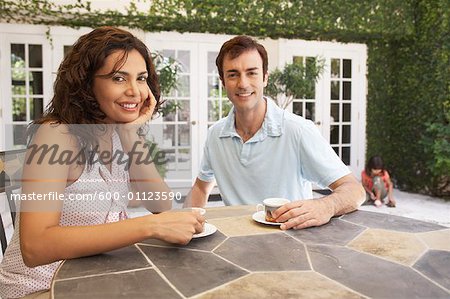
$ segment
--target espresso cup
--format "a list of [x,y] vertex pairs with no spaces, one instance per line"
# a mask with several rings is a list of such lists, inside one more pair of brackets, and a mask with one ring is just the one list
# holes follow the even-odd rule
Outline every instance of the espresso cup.
[[290,200],[283,198],[268,198],[263,200],[263,204],[258,204],[257,207],[257,211],[262,211],[262,209],[265,213],[265,221],[270,222],[275,222],[275,218],[273,217],[272,212],[273,212],[285,204],[290,202]]

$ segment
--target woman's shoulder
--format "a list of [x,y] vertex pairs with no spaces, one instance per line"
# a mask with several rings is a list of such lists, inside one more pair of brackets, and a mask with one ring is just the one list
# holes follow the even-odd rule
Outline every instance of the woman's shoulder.
[[69,125],[54,121],[48,121],[38,125],[34,125],[32,138],[28,147],[38,146],[39,147],[57,147],[63,150],[69,150],[78,148],[78,140],[71,132]]

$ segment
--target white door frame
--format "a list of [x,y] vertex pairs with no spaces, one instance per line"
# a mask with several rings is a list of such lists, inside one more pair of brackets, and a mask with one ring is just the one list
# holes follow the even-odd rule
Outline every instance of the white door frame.
[[[11,49],[10,45],[14,43],[25,44],[38,44],[42,45],[42,57],[43,87],[43,104],[44,109],[50,100],[52,92],[51,61],[49,53],[51,53],[51,45],[45,33],[47,28],[43,26],[10,24],[0,24],[0,54],[0,68],[2,71],[2,78],[0,82],[0,92],[2,116],[1,119],[2,127],[0,133],[4,137],[0,139],[0,149],[10,150],[14,148],[13,143],[12,111],[11,72]],[[27,124],[26,120],[23,124]]]
[[330,89],[330,64],[331,58],[352,59],[352,79],[354,83],[352,86],[352,91],[351,143],[350,170],[358,177],[361,170],[364,166],[365,162],[366,138],[366,117],[365,113],[366,109],[366,96],[367,92],[366,73],[367,48],[364,44],[327,42],[295,40],[289,40],[281,39],[278,44],[279,58],[278,62],[281,67],[287,63],[292,61],[293,56],[317,56],[325,58],[325,70],[316,85],[316,123],[325,139],[329,142],[330,134],[330,105],[329,101]]
[[173,32],[163,32],[159,33],[145,33],[145,42],[151,51],[159,51],[166,49],[189,50],[191,59],[190,62],[191,75],[190,86],[190,108],[191,114],[190,118],[191,130],[191,176],[189,179],[169,180],[169,185],[173,188],[184,190],[189,190],[198,174],[200,162],[203,154],[203,146],[206,140],[208,115],[207,106],[207,67],[206,54],[208,50],[215,50],[219,51],[221,44],[232,37],[224,35],[216,35],[196,33],[188,33],[184,34]]

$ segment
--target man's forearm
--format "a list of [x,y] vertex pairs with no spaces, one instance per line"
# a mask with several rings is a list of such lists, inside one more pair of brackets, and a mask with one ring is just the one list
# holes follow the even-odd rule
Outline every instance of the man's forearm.
[[187,195],[183,205],[183,207],[203,207],[206,205],[208,198],[209,194],[205,194],[196,188],[195,187],[191,189],[191,190]]
[[[343,177],[341,182],[337,181],[338,186],[334,188],[333,193],[327,196],[320,199],[327,204],[331,209],[332,216],[337,216],[345,214],[351,212],[355,210],[364,202],[365,198],[365,191],[361,184],[352,176],[350,177]],[[333,190],[333,183],[331,186]]]

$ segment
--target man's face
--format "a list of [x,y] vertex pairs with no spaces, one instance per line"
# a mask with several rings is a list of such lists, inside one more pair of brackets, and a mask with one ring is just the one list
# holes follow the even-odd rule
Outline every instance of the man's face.
[[231,60],[228,55],[224,57],[223,66],[223,85],[226,90],[228,97],[235,107],[236,111],[241,111],[256,110],[257,105],[262,103],[263,90],[267,85],[268,75],[263,73],[263,64],[262,59],[257,50],[250,50]]

